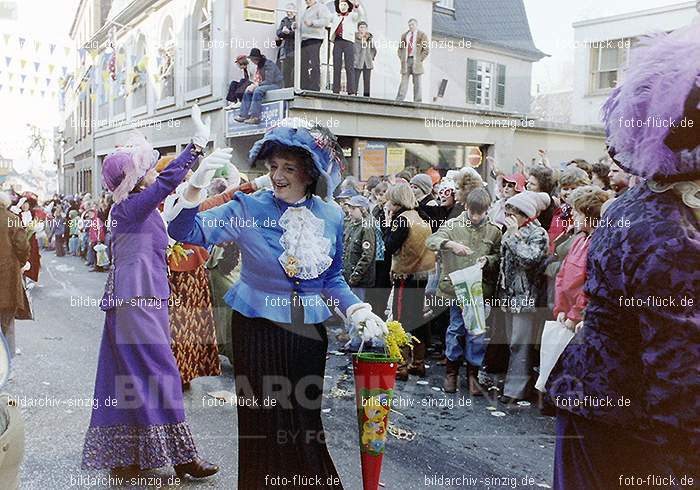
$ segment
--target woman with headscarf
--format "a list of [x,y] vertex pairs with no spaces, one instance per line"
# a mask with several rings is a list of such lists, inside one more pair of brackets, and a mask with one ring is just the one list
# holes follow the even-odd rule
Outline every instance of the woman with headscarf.
[[[116,150],[105,158],[103,169],[103,183],[113,193],[114,203],[111,214],[113,261],[101,303],[106,316],[97,369],[94,398],[96,402],[83,448],[83,469],[109,469],[120,474],[173,465],[178,476],[206,477],[216,473],[219,468],[199,458],[185,415],[184,404],[178,368],[170,348],[168,305],[169,293],[165,252],[168,242],[164,224],[157,210],[160,203],[175,189],[198,159],[209,139],[209,127],[202,122],[199,107],[195,105],[191,111],[197,133],[175,161],[158,176],[154,167],[159,156],[143,138],[135,140],[133,145]],[[200,173],[223,166],[231,155],[231,150],[217,150],[203,160],[197,169]]]
[[[190,185],[171,206],[176,216],[167,229],[175,240],[205,246],[235,241],[241,249],[241,278],[225,296],[233,311],[232,323],[238,422],[238,488],[264,488],[274,481],[300,482],[284,488],[305,488],[304,482],[322,482],[314,488],[343,488],[326,446],[321,414],[321,405],[328,338],[323,322],[331,316],[331,307],[341,310],[365,341],[382,336],[387,332],[384,322],[353,294],[343,277],[343,212],[331,199],[339,182],[344,161],[342,149],[333,134],[325,128],[314,126],[308,129],[299,121],[292,120],[272,129],[250,149],[251,162],[265,162],[270,170],[273,188],[248,195],[238,191],[227,204],[200,213],[197,208],[203,196],[198,187]],[[262,406],[265,399],[273,402]]]
[[28,260],[29,267],[24,268],[24,276],[34,282],[29,284],[30,286],[34,283],[38,282],[40,267],[41,269],[41,256],[36,233],[43,228],[43,223],[39,222],[35,211],[38,204],[37,195],[31,192],[25,192],[17,204],[10,209],[19,215],[22,224],[28,232],[30,236],[29,240],[30,244],[30,252]]
[[[557,408],[554,489],[607,489],[626,484],[650,487],[680,488],[698,482],[700,462],[700,311],[696,304],[700,281],[700,131],[700,21],[689,26],[641,40],[634,50],[623,80],[613,91],[602,109],[611,156],[625,172],[646,179],[617,198],[602,216],[606,227],[599,227],[591,236],[587,264],[587,280],[583,289],[588,298],[583,325],[561,356],[547,382],[548,393]],[[663,119],[670,124],[652,123]]]

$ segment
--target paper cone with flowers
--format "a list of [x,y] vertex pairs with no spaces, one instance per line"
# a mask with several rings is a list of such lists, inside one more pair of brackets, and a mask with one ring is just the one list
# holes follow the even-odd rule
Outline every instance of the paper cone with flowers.
[[415,338],[405,332],[398,321],[387,322],[388,334],[384,336],[385,353],[361,352],[353,355],[353,369],[354,373],[363,483],[363,490],[378,490],[382,461],[385,448],[389,413],[391,409],[397,368],[402,359],[401,347],[411,347]]

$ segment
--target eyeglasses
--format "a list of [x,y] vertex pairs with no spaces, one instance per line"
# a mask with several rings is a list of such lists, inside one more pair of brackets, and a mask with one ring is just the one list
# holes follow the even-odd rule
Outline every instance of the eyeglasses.
[[444,197],[448,197],[452,195],[453,195],[454,191],[453,189],[448,188],[446,189],[440,189],[438,193],[439,196]]
[[503,184],[503,187],[506,188],[515,188],[517,184],[514,182],[505,181]]

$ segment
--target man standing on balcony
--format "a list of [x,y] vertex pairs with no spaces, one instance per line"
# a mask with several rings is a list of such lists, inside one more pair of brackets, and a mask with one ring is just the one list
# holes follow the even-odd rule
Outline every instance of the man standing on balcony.
[[245,91],[239,115],[234,119],[238,122],[244,122],[248,124],[259,124],[262,110],[262,101],[269,90],[280,89],[283,83],[283,76],[277,65],[272,61],[263,56],[258,48],[253,48],[248,57],[257,68],[253,83],[248,86]]
[[320,91],[320,49],[326,34],[325,30],[331,21],[331,13],[325,5],[316,0],[306,0],[307,7],[301,18],[301,37],[302,41],[301,46],[301,77],[302,89],[307,90]]
[[346,88],[348,95],[356,94],[355,83],[354,57],[355,53],[354,43],[356,35],[358,22],[364,19],[364,10],[359,1],[352,2],[345,0],[336,0],[335,3],[336,12],[331,25],[331,39],[334,45],[333,52],[333,92],[339,95],[341,88],[341,71],[344,63],[346,75]]
[[422,102],[422,88],[421,81],[424,70],[423,63],[428,56],[429,52],[429,43],[427,35],[423,32],[417,29],[418,22],[413,18],[408,21],[409,30],[402,35],[398,50],[398,55],[401,61],[401,80],[396,100],[401,101],[405,100],[407,90],[409,81],[409,77],[413,76],[414,102]]

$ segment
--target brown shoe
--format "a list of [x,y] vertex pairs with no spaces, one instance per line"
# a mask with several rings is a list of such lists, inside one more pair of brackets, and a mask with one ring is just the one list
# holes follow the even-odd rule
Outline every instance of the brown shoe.
[[260,124],[261,121],[259,117],[250,117],[244,121],[244,123],[254,125]]
[[459,369],[461,364],[461,360],[457,361],[450,361],[448,358],[446,366],[446,372],[445,379],[443,385],[444,391],[447,393],[453,393],[457,392],[458,387],[459,373]]
[[413,360],[408,368],[408,374],[415,375],[421,377],[425,377],[426,373],[425,363],[426,351],[426,347],[424,343],[419,343],[414,346],[413,351]]
[[403,364],[398,367],[396,375],[396,380],[399,381],[406,381],[409,379],[409,375],[407,367],[407,365]]
[[478,368],[468,365],[467,372],[469,388],[469,392],[471,396],[483,396],[485,389],[478,381]]
[[174,468],[176,473],[179,478],[183,479],[188,475],[194,478],[205,478],[216,474],[219,470],[218,466],[211,464],[200,458],[196,458],[195,460],[185,464],[175,465]]

